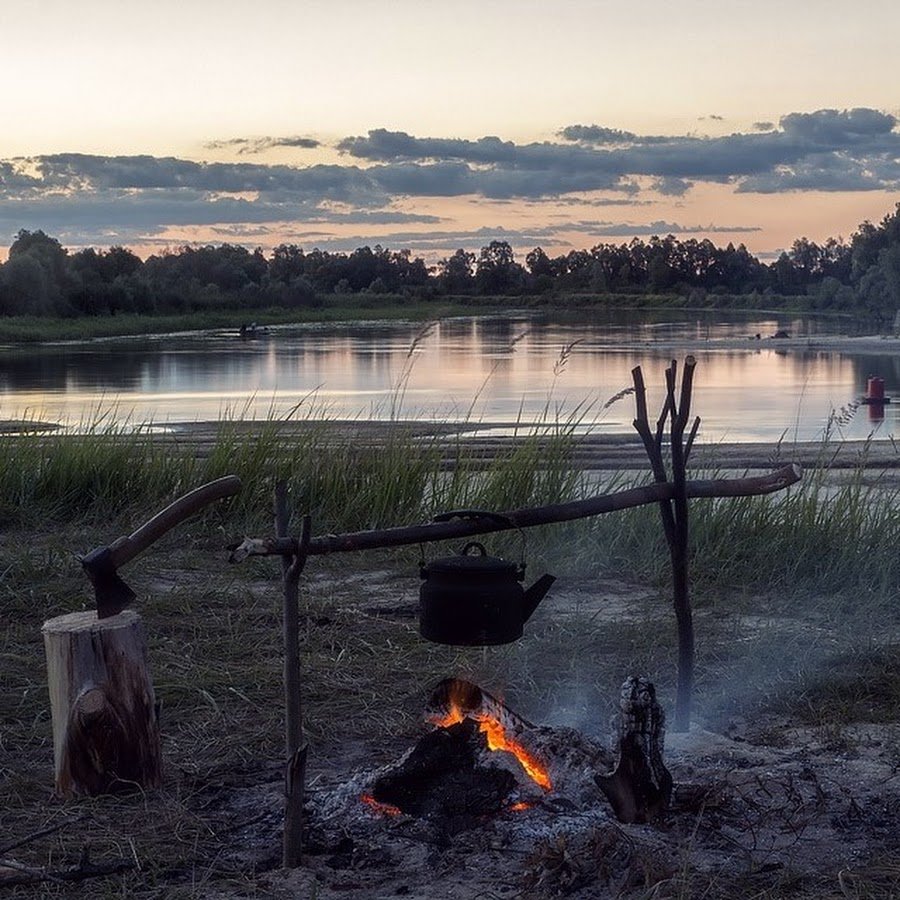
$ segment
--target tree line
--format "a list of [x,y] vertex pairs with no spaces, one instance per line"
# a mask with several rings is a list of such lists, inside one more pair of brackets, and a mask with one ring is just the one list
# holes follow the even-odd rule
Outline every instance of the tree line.
[[431,267],[408,250],[392,251],[379,245],[342,253],[282,244],[268,254],[236,245],[183,246],[142,259],[126,247],[88,248],[69,253],[58,240],[40,231],[19,230],[5,263],[0,266],[0,315],[95,316],[122,313],[173,313],[220,309],[302,308],[320,306],[328,295],[396,295],[425,299],[448,296],[509,297],[580,294],[680,295],[688,301],[715,305],[717,297],[746,296],[764,306],[764,297],[803,297],[808,309],[851,311],[870,316],[892,316],[900,304],[900,204],[877,225],[865,221],[848,241],[833,238],[820,245],[801,237],[772,263],[763,263],[741,244],[718,247],[708,240],[680,239],[672,235],[597,246],[552,257],[538,246],[519,263],[508,241],[491,240],[478,254],[461,249]]

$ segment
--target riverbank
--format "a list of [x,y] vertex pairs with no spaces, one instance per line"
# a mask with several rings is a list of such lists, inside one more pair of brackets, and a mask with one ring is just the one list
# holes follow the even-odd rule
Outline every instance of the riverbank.
[[[492,894],[544,899],[569,877],[555,862],[563,848],[586,881],[581,897],[610,896],[613,858],[629,875],[628,897],[695,895],[725,900],[738,896],[780,897],[789,872],[792,895],[806,899],[836,897],[839,885],[853,884],[856,897],[889,897],[900,888],[900,786],[896,766],[898,725],[895,608],[864,593],[805,596],[784,582],[782,561],[769,562],[772,590],[748,593],[723,572],[715,591],[695,594],[698,658],[694,730],[688,736],[667,735],[665,758],[680,798],[659,827],[622,825],[609,818],[597,832],[536,836],[528,846],[492,845],[500,825],[487,820],[438,847],[415,817],[395,818],[361,806],[354,832],[327,818],[327,803],[355,775],[394,762],[429,728],[421,713],[431,688],[445,676],[462,676],[503,698],[513,710],[540,725],[573,728],[608,746],[619,684],[635,671],[653,679],[665,710],[672,707],[676,646],[667,585],[638,578],[598,577],[571,560],[541,560],[558,580],[515,644],[487,649],[442,647],[420,640],[416,629],[418,578],[415,559],[374,554],[310,560],[301,585],[302,688],[308,752],[305,855],[300,870],[280,870],[283,764],[279,564],[271,559],[227,567],[224,534],[193,524],[129,567],[126,578],[137,589],[161,719],[165,781],[157,790],[63,800],[53,796],[53,754],[41,626],[47,618],[90,606],[92,590],[70,550],[107,542],[115,531],[66,527],[45,533],[7,531],[1,554],[0,606],[7,624],[0,635],[4,690],[0,696],[0,879],[35,879],[6,890],[8,896],[176,898],[180,900],[228,900],[245,896],[470,900]],[[614,858],[598,857],[587,839],[600,833],[625,842]],[[99,873],[68,885],[58,877],[88,855]],[[552,794],[535,813],[522,812],[524,826],[556,811]],[[539,877],[547,890],[528,890]]]
[[[854,323],[853,317],[843,313],[826,313],[781,307],[750,309],[725,303],[719,306],[689,306],[681,296],[577,295],[504,297],[480,296],[451,296],[426,299],[396,295],[360,295],[320,297],[317,303],[293,308],[246,308],[220,309],[178,314],[141,314],[121,313],[109,316],[54,317],[34,316],[0,316],[0,344],[53,342],[233,329],[255,322],[259,326],[274,326],[363,321],[428,321],[453,316],[514,315],[552,312],[559,315],[632,311],[644,313],[710,315],[719,312],[725,315],[783,320],[806,316]],[[802,340],[776,339],[782,347],[801,346]],[[747,335],[749,339],[765,346],[771,335]]]
[[67,318],[24,316],[0,318],[0,344],[13,344],[74,341],[233,329],[236,337],[241,326],[253,323],[260,327],[375,320],[396,321],[406,320],[423,321],[457,315],[467,315],[496,312],[498,308],[487,298],[459,300],[451,298],[428,301],[400,298],[354,297],[352,302],[340,301],[297,309],[235,309],[171,315],[142,315],[126,313],[110,316]]
[[[283,752],[280,564],[269,558],[228,565],[227,544],[271,534],[272,482],[284,477],[296,516],[311,513],[314,535],[420,522],[448,509],[534,506],[624,487],[649,477],[644,451],[633,435],[511,436],[426,422],[210,422],[173,426],[163,433],[41,434],[0,438],[0,617],[0,675],[0,861],[0,878],[45,878],[10,890],[12,896],[108,897],[228,900],[242,896],[472,900],[504,884],[525,898],[534,879],[553,879],[559,843],[537,835],[524,851],[490,845],[497,833],[489,821],[436,848],[417,822],[361,810],[363,837],[328,819],[328,799],[357,772],[394,761],[427,729],[421,710],[432,686],[447,676],[463,676],[502,698],[517,712],[540,725],[571,727],[607,744],[620,683],[631,673],[650,677],[667,712],[673,705],[677,651],[666,548],[656,504],[526,531],[527,584],[547,570],[558,579],[515,643],[486,649],[444,647],[420,639],[417,628],[418,557],[441,558],[461,548],[444,545],[310,558],[301,582],[302,685],[308,756],[307,851],[301,871],[279,871]],[[869,491],[894,471],[887,445],[696,445],[691,468],[764,468],[799,459],[809,466],[802,481],[777,495],[691,502],[690,571],[697,639],[695,731],[667,742],[666,760],[683,796],[703,797],[699,807],[674,807],[660,829],[606,822],[602,831],[630,847],[634,894],[778,897],[788,871],[797,897],[834,897],[835,885],[853,883],[859,897],[889,896],[899,886],[900,782],[895,765],[900,713],[897,490]],[[139,595],[134,604],[145,624],[163,734],[164,784],[153,791],[63,801],[53,796],[53,753],[41,625],[51,617],[92,607],[93,593],[77,555],[111,543],[190,488],[225,473],[241,476],[243,491],[163,538],[122,573]],[[603,861],[575,834],[566,849],[603,896],[609,895]],[[118,874],[66,885],[58,874],[77,868],[87,849],[92,863],[117,867]],[[489,552],[519,559],[523,536],[485,538]],[[644,867],[645,853],[674,865]],[[552,795],[538,813],[555,815]]]

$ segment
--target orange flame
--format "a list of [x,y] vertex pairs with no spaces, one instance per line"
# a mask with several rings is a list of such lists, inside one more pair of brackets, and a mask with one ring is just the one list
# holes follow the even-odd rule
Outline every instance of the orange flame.
[[500,721],[481,712],[471,711],[463,711],[456,699],[451,697],[449,710],[445,716],[431,716],[430,721],[438,727],[448,727],[461,721],[465,718],[471,718],[479,724],[479,730],[486,735],[488,748],[493,751],[501,750],[512,753],[518,760],[530,778],[545,790],[550,790],[552,785],[546,768],[517,741],[508,735],[504,727]]
[[512,804],[509,808],[510,811],[523,811],[532,808],[533,804],[523,801]]
[[391,816],[402,815],[402,810],[395,806],[377,801],[374,797],[368,794],[364,794],[359,798],[374,810],[380,813]]

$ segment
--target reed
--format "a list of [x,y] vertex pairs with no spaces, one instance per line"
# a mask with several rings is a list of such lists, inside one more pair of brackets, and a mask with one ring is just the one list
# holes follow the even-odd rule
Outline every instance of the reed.
[[[487,459],[462,441],[442,439],[438,432],[424,436],[398,421],[374,433],[326,418],[328,412],[312,402],[288,415],[250,423],[240,411],[222,421],[211,444],[202,456],[189,438],[172,443],[156,441],[147,429],[119,423],[103,409],[73,434],[28,433],[0,438],[0,520],[9,524],[125,520],[150,512],[197,484],[229,473],[241,476],[245,486],[240,497],[208,512],[217,525],[236,532],[269,524],[274,480],[287,479],[295,510],[312,515],[316,533],[355,530],[426,521],[438,512],[462,507],[500,510],[559,502],[629,487],[636,481],[616,472],[602,479],[588,478],[571,465],[579,434],[591,425],[583,409],[564,414],[550,404],[538,424],[517,423],[518,437]],[[862,456],[857,470],[836,483],[828,466],[830,447],[823,443],[820,467],[808,472],[801,483],[778,495],[694,502],[691,523],[691,578],[700,595],[712,595],[717,588],[738,586],[820,594],[853,591],[888,599],[900,575],[900,491],[895,484],[872,479]],[[668,559],[655,507],[645,507],[539,530],[539,552],[594,574],[625,574],[662,584],[668,578]]]

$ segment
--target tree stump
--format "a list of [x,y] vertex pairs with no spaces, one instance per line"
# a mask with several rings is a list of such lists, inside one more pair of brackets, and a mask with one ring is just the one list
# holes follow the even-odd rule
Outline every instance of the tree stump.
[[146,642],[140,616],[130,609],[113,616],[99,620],[96,611],[75,612],[46,621],[42,629],[46,652],[53,732],[56,788],[61,795],[82,794],[92,795],[138,787],[147,788],[159,786],[163,779],[159,728],[155,695],[148,668]]

